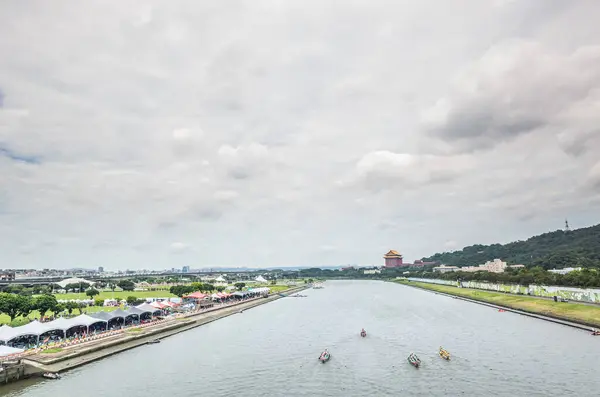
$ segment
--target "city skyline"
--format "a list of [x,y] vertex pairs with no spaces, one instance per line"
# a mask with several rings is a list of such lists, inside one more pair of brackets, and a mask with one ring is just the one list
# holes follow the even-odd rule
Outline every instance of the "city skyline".
[[474,244],[506,243],[562,228],[566,217],[573,229],[595,224],[600,210],[600,134],[596,123],[600,100],[600,28],[593,18],[600,13],[599,2],[465,0],[455,3],[427,0],[410,3],[369,2],[364,4],[271,2],[182,3],[177,6],[158,1],[114,5],[93,0],[63,5],[46,2],[10,2],[3,5],[0,69],[0,268],[72,268],[141,269],[233,267],[324,266],[383,263],[382,254],[395,249],[408,261]]

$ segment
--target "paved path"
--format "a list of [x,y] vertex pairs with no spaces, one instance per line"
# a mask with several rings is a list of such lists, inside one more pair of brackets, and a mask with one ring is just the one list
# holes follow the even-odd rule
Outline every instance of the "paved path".
[[[511,295],[519,297],[528,297],[538,299],[554,301],[552,297],[548,297],[538,296],[523,294],[519,294],[507,292],[485,289],[462,287],[464,289],[470,290],[474,290],[488,292],[503,293],[501,294]],[[596,307],[600,306],[600,303],[588,302],[583,301],[569,300],[568,303],[574,303],[591,306],[596,306]],[[443,286],[456,287],[456,285],[451,285],[432,283],[428,283],[424,281],[410,281],[413,282],[420,282],[428,284],[437,285]],[[561,301],[556,303],[562,303]]]

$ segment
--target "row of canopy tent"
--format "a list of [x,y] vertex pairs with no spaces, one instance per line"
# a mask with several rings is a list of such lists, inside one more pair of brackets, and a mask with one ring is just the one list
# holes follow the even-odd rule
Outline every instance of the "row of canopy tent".
[[91,325],[98,323],[106,323],[106,321],[83,314],[81,315],[70,319],[60,318],[46,323],[42,323],[36,320],[22,326],[13,328],[5,325],[5,326],[0,327],[0,344],[9,344],[9,342],[17,338],[22,337],[33,336],[39,341],[40,337],[45,334],[49,334],[57,332],[62,332],[63,336],[67,335],[68,331],[74,329],[78,330],[83,328],[87,331]]
[[200,300],[208,298],[225,299],[231,297],[242,297],[253,296],[257,294],[262,294],[270,292],[270,288],[266,287],[259,288],[254,288],[247,291],[241,291],[235,292],[231,294],[227,293],[221,293],[221,292],[210,295],[205,294],[198,291],[183,297],[185,299],[191,299]]
[[70,331],[89,333],[92,326],[97,325],[103,330],[107,330],[112,323],[118,325],[130,323],[135,320],[149,319],[162,313],[161,309],[150,304],[143,304],[126,310],[118,309],[111,312],[99,312],[89,315],[83,314],[73,318],[67,319],[62,317],[46,323],[41,323],[35,320],[25,325],[13,328],[6,325],[0,327],[0,345],[4,345],[8,344],[13,340],[20,337],[36,337],[38,342],[43,334],[62,333],[62,337],[67,337]]

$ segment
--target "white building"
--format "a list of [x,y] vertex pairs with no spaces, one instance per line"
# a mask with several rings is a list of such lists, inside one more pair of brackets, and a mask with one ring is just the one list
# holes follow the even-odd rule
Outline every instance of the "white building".
[[477,266],[469,266],[463,267],[459,270],[466,272],[470,272],[485,271],[497,273],[503,273],[507,267],[507,264],[499,259],[494,259],[493,261],[489,261],[484,264]]
[[508,268],[517,268],[517,269],[526,267],[523,265],[507,265],[507,263],[499,259],[495,259],[492,261],[488,261],[484,264],[477,266],[468,266],[460,268],[460,271],[469,272],[485,271],[489,272],[498,273],[502,273]]
[[379,269],[368,269],[363,271],[363,274],[380,274],[381,272],[381,270]]
[[552,272],[551,273],[564,275],[573,271],[579,271],[583,269],[580,267],[576,268],[571,268],[555,269],[551,269],[547,271],[550,272]]
[[459,270],[459,268],[455,266],[447,266],[442,264],[441,266],[435,267],[433,269],[434,272],[444,273],[451,272]]

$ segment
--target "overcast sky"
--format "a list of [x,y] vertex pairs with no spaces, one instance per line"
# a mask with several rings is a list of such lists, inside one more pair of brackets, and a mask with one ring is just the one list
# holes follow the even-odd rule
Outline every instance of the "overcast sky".
[[299,1],[3,1],[0,15],[0,268],[102,266],[107,269],[230,266],[278,266],[383,264],[382,255],[390,249],[401,251],[407,261],[476,243],[506,242],[561,228],[566,217],[574,228],[598,223],[600,203],[600,1],[525,0]]

